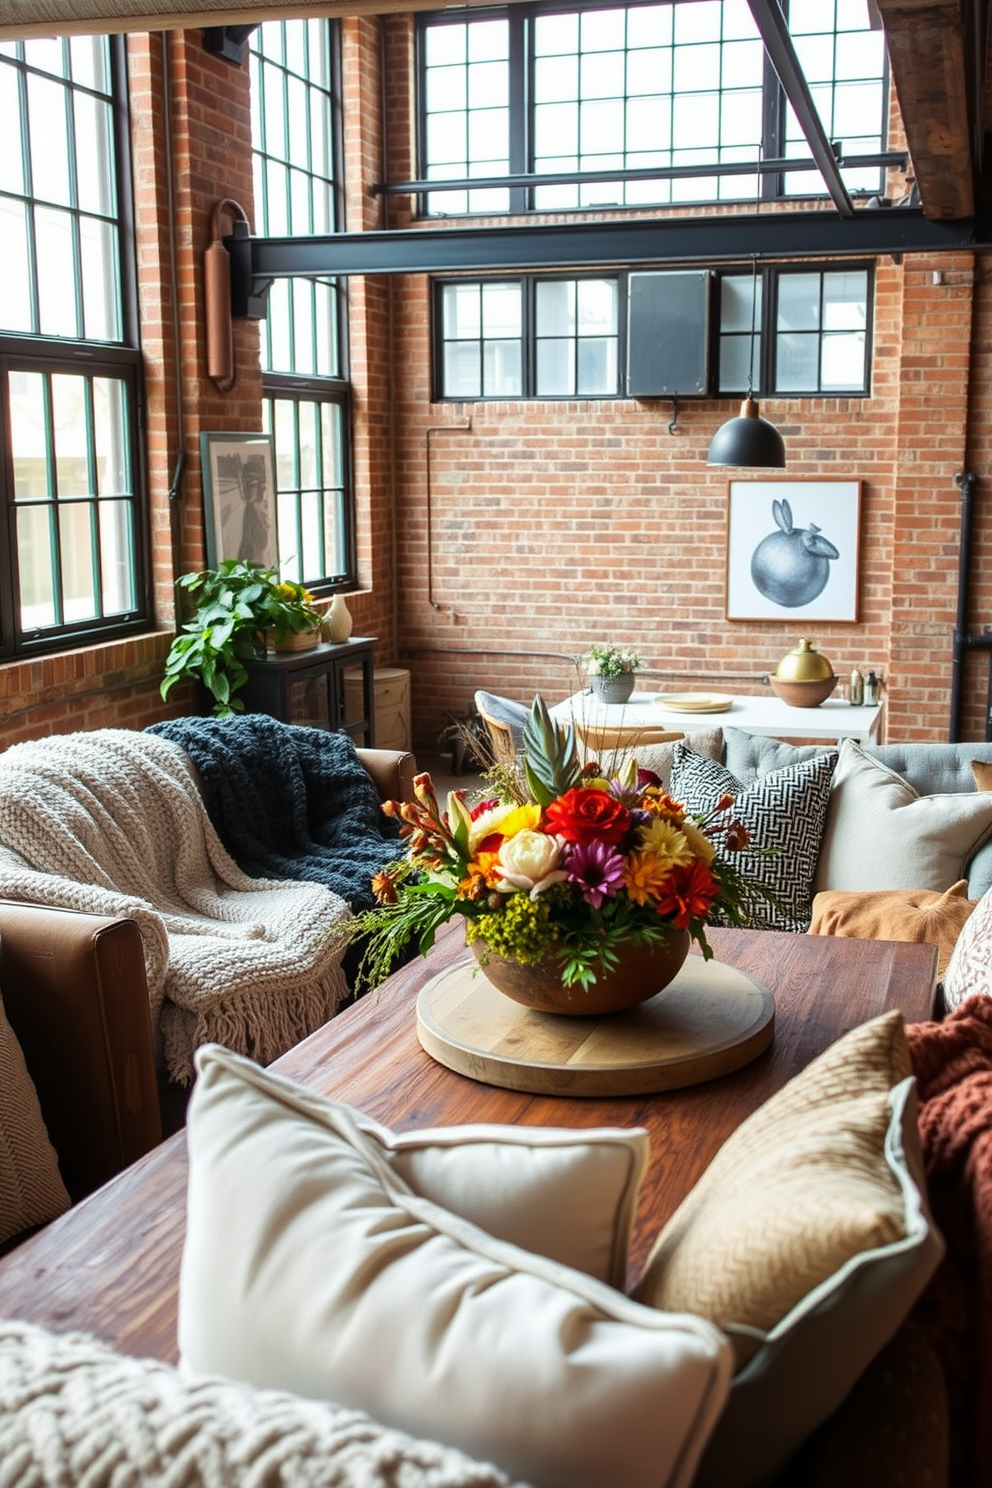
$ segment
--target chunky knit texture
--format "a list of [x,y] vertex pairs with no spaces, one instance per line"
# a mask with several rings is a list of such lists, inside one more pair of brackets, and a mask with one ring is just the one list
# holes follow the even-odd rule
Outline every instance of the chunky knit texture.
[[324,886],[253,879],[240,870],[220,842],[197,789],[189,759],[177,745],[142,732],[110,729],[56,736],[13,746],[0,756],[0,895],[96,913],[131,915],[141,930],[153,1022],[160,1019],[166,1064],[171,1077],[186,1084],[192,1076],[192,1050],[213,1040],[267,1064],[333,1015],[348,989],[330,930],[349,911],[341,898]]
[[932,1212],[947,1242],[947,1255],[919,1307],[942,1360],[948,1383],[952,1420],[951,1488],[971,1488],[992,1482],[992,997],[972,996],[942,1021],[908,1026],[907,1035],[920,1101],[920,1132]]
[[476,1463],[460,1452],[383,1427],[358,1411],[220,1380],[187,1381],[167,1363],[121,1356],[84,1334],[56,1335],[28,1323],[0,1321],[0,1488],[119,1488],[140,1484],[142,1488],[510,1488],[509,1480],[495,1468]]
[[199,772],[204,803],[221,840],[243,871],[253,876],[324,883],[357,911],[374,906],[370,883],[375,873],[399,854],[398,824],[384,815],[374,784],[358,758],[351,738],[342,733],[287,724],[266,715],[255,713],[219,719],[190,716],[154,725],[148,731],[180,745],[189,755]]

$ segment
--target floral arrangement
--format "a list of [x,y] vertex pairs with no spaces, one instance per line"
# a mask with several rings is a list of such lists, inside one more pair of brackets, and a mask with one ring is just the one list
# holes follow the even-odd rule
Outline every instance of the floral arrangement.
[[610,643],[602,646],[593,645],[582,659],[588,674],[609,677],[614,677],[635,672],[643,666],[643,660],[633,649]]
[[320,627],[323,616],[314,606],[314,597],[301,583],[280,580],[278,570],[236,559],[223,560],[217,567],[181,576],[177,583],[196,599],[195,615],[176,636],[166,661],[160,693],[165,699],[174,684],[181,679],[198,678],[214,697],[214,712],[222,717],[244,707],[235,694],[248,678],[242,661],[265,650],[267,633],[271,633],[276,644],[282,644],[291,635]]
[[526,965],[551,964],[560,972],[562,983],[587,988],[616,965],[621,945],[665,946],[674,931],[686,930],[709,959],[705,927],[715,917],[725,924],[747,925],[750,907],[764,891],[741,873],[733,858],[750,846],[747,832],[732,814],[733,796],[724,796],[706,819],[694,819],[660,788],[657,778],[630,761],[619,779],[601,778],[596,767],[580,766],[572,730],[555,725],[538,697],[524,731],[524,777],[499,765],[490,773],[495,792],[470,805],[464,791],[451,791],[442,811],[429,774],[416,777],[414,802],[387,802],[383,810],[400,820],[407,855],[378,873],[372,883],[379,904],[354,920],[351,933],[364,943],[360,982],[377,986],[412,940],[426,954],[439,927],[456,915],[464,918],[468,944],[479,941],[482,964],[490,952]]

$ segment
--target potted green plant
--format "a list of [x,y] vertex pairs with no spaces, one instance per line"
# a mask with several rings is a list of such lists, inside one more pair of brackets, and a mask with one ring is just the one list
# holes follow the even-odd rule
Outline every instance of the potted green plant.
[[160,693],[164,700],[179,680],[199,680],[214,699],[213,712],[220,717],[243,710],[243,702],[235,695],[248,678],[243,661],[264,653],[269,638],[276,647],[284,645],[290,637],[319,631],[322,615],[313,605],[313,597],[301,583],[280,580],[276,569],[229,558],[215,567],[181,576],[177,584],[195,598],[196,612],[175,637],[166,662]]
[[636,672],[643,664],[642,658],[631,648],[610,643],[591,646],[583,659],[587,675],[596,694],[604,703],[626,703],[634,690]]

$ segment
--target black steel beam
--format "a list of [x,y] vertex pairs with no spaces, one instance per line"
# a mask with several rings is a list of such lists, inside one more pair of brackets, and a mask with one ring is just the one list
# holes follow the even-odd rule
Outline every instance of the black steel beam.
[[[438,180],[426,178],[373,184],[372,194],[392,195],[451,192],[478,189],[524,188],[533,189],[548,185],[618,183],[664,180],[697,179],[715,175],[726,176],[767,175],[820,170],[815,159],[777,157],[755,162],[737,162],[692,166],[650,167],[618,170],[543,172],[484,177],[467,177]],[[892,151],[838,158],[838,164],[846,169],[882,167],[906,170],[909,159],[907,151]]]
[[612,220],[571,224],[415,229],[298,238],[272,237],[249,239],[253,280],[263,281],[278,277],[508,271],[638,265],[660,266],[800,259],[829,259],[959,251],[991,246],[977,243],[974,221],[928,221],[918,207],[863,208],[851,219],[841,219],[833,210],[701,218]]
[[824,130],[793,44],[787,23],[777,0],[748,0],[749,7],[765,48],[785,93],[795,113],[831,198],[841,215],[848,218],[853,217],[855,208],[841,176],[833,148]]

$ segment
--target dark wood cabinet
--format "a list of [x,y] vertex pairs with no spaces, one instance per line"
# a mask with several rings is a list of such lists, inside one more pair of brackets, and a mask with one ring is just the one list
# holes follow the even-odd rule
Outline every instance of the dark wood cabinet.
[[[374,650],[377,638],[357,637],[340,644],[320,643],[310,650],[267,653],[265,658],[245,662],[248,680],[239,694],[248,712],[264,712],[284,722],[344,731],[350,734],[358,745],[374,747]],[[348,718],[345,700],[345,672],[351,668],[359,668],[361,705],[359,716]],[[359,692],[353,675],[349,688],[349,699],[353,702]]]

